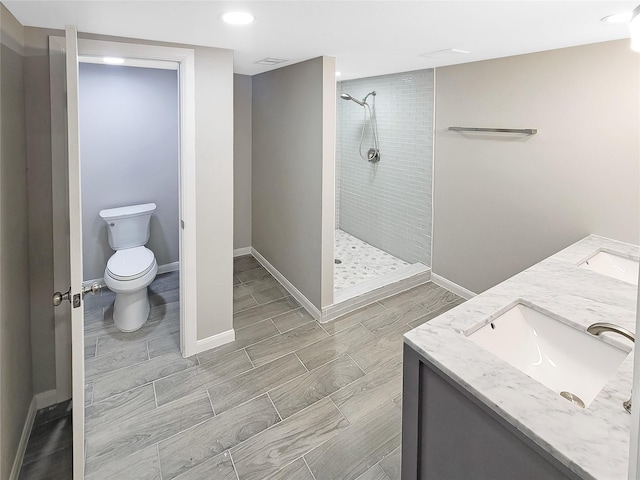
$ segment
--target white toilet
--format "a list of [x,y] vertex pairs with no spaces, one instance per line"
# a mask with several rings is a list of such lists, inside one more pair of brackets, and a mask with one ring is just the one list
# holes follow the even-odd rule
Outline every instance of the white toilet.
[[150,218],[156,207],[155,203],[144,204],[103,210],[98,214],[108,224],[108,236],[110,247],[116,251],[108,260],[104,275],[104,279],[108,288],[116,293],[113,315],[115,325],[123,332],[131,332],[139,329],[147,320],[150,309],[147,288],[152,282],[157,274],[158,266],[153,252],[144,246],[148,242],[150,234]]

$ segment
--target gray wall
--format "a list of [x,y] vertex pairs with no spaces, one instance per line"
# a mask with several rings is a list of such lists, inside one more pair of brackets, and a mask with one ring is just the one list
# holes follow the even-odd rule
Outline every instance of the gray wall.
[[[337,226],[346,232],[409,263],[421,263],[430,267],[431,260],[434,77],[431,69],[339,82],[338,93],[347,93],[360,100],[371,91],[377,91],[375,101],[381,158],[380,163],[372,164],[360,157],[359,149],[364,117],[363,108],[351,101],[338,100],[336,166],[336,207]],[[368,120],[363,145],[364,153],[373,143]],[[369,96],[368,103],[372,106],[373,100]]]
[[252,151],[252,77],[243,75],[235,74],[234,79],[234,236],[233,245],[234,249],[250,247],[252,245],[251,226],[252,219],[251,214],[251,173]]
[[22,25],[0,4],[0,70],[2,74],[0,80],[0,478],[9,478],[33,394],[31,352],[31,337],[29,295],[29,272],[27,190],[27,166],[24,93],[23,56],[24,41]]
[[196,153],[196,225],[186,228],[196,228],[197,246],[196,257],[197,269],[197,338],[201,340],[233,329],[232,305],[233,250],[233,51],[229,50],[194,46],[195,53]]
[[[591,233],[638,244],[640,240],[640,151],[638,106],[640,102],[640,57],[629,49],[628,39],[442,68],[436,70],[436,111],[433,272],[478,294],[566,246]],[[538,128],[535,136],[461,134],[447,131],[448,126]]]
[[108,243],[107,225],[98,215],[102,209],[153,202],[158,206],[152,218],[150,239],[147,245],[154,253],[159,266],[179,261],[179,108],[177,71],[156,69],[81,63],[79,72],[81,172],[82,179],[83,277],[84,281],[102,278],[106,263],[113,252]]
[[308,299],[319,309],[321,305],[322,250],[323,136],[323,74],[325,59],[321,57],[253,76],[252,142],[253,146],[252,181],[252,234],[253,246]]
[[56,389],[55,366],[55,345],[53,341],[55,331],[54,314],[51,298],[52,293],[65,287],[54,285],[53,266],[53,247],[51,130],[48,41],[46,30],[30,28],[25,28],[24,84],[26,113],[29,232],[29,258],[31,321],[31,337],[34,392],[39,393]]

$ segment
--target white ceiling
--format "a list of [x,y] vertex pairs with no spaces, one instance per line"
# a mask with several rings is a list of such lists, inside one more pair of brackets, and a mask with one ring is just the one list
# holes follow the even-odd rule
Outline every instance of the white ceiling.
[[[252,75],[322,55],[336,56],[341,80],[421,69],[630,37],[627,25],[606,24],[600,21],[603,16],[633,9],[640,0],[572,1],[335,1],[87,1],[20,1],[2,2],[23,25],[61,29],[67,24],[76,25],[81,32],[226,48],[235,50],[235,73]],[[247,26],[234,27],[223,23],[220,18],[223,13],[237,10],[250,11],[256,22]],[[450,55],[439,58],[425,58],[419,54],[452,48],[470,51],[468,55]],[[289,61],[274,67],[254,64],[265,57],[283,58]]]

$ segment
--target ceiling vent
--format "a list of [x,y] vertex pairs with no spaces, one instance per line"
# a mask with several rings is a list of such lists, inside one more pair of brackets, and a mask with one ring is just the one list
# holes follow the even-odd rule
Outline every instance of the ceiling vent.
[[254,62],[255,64],[264,65],[275,65],[283,63],[288,61],[290,60],[276,58],[272,57],[268,57],[261,60]]
[[439,58],[450,57],[469,54],[471,52],[464,50],[452,48],[444,49],[420,54],[419,56],[427,58]]

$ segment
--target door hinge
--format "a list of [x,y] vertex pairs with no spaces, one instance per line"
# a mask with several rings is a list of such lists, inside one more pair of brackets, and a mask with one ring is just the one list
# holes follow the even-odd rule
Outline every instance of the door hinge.
[[77,308],[81,306],[81,294],[77,294],[73,295],[73,308]]

